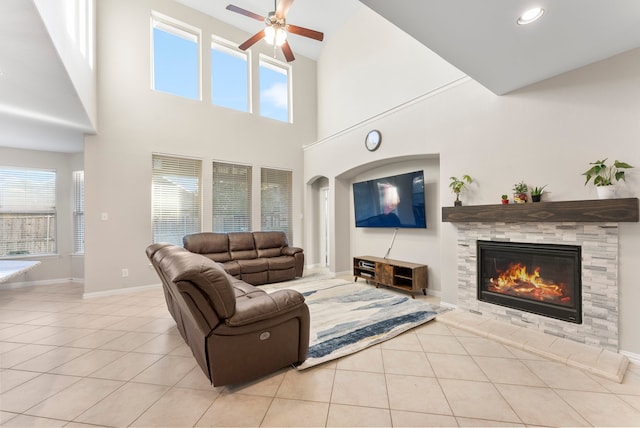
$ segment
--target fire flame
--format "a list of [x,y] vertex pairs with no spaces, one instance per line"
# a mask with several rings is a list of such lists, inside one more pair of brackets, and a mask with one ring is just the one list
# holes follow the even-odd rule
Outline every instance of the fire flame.
[[540,267],[536,267],[531,274],[528,273],[527,268],[520,263],[512,263],[506,271],[499,273],[498,279],[490,278],[488,291],[517,296],[540,301],[565,305],[571,305],[571,296],[568,294],[566,285],[562,283],[558,284],[544,280],[540,274]]

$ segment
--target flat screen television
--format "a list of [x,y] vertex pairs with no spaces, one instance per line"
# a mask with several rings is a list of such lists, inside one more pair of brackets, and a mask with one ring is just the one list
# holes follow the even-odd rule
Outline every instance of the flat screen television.
[[355,227],[388,228],[426,228],[424,181],[423,170],[381,178],[360,182],[353,183],[353,190],[355,217]]

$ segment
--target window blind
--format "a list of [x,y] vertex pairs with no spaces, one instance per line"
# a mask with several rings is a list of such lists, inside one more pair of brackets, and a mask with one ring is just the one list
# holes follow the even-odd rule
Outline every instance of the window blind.
[[73,174],[74,199],[73,220],[73,229],[74,233],[73,240],[74,254],[84,254],[84,171],[74,171]]
[[263,168],[261,170],[261,230],[266,231],[281,231],[285,233],[291,244],[293,238],[292,233],[292,171]]
[[213,196],[212,200],[213,232],[229,232],[252,231],[251,218],[252,182],[252,166],[239,165],[217,162],[213,162],[213,184],[212,188]]
[[25,169],[2,167],[0,171],[0,237],[0,256],[5,256],[43,254],[51,254],[57,252],[56,233],[57,226],[56,205],[56,172],[51,170]]
[[153,154],[152,159],[152,224],[153,242],[166,242],[181,246],[183,236],[201,231],[201,160]]

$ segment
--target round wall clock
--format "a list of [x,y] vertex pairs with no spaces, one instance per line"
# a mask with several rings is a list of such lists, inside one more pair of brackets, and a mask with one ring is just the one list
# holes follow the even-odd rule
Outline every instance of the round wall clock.
[[372,130],[367,133],[365,140],[365,145],[368,151],[374,151],[378,149],[381,143],[382,139],[381,132],[378,130]]

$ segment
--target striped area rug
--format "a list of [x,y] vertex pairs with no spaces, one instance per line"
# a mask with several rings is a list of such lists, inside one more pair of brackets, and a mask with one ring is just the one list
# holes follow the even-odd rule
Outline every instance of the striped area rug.
[[296,368],[302,370],[338,358],[351,354],[394,337],[410,329],[434,319],[438,313],[443,313],[444,309],[400,293],[371,285],[346,281],[342,279],[326,279],[299,283],[281,283],[276,286],[264,287],[272,290],[286,288],[295,289],[304,295],[310,311],[310,346],[307,360]]

